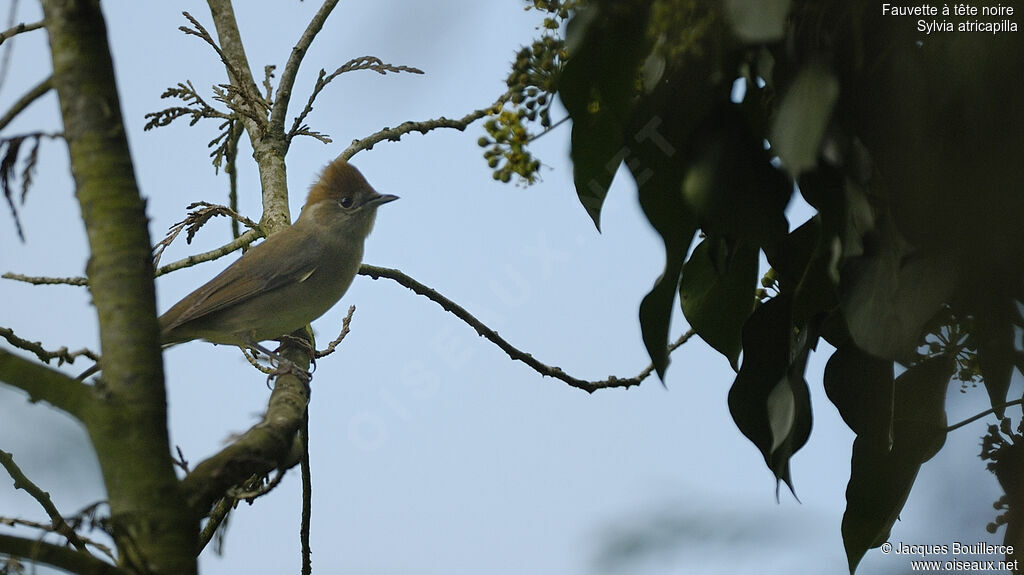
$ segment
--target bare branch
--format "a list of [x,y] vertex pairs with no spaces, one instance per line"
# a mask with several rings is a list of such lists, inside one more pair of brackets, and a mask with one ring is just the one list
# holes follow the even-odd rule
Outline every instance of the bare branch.
[[23,490],[39,503],[51,520],[51,529],[65,538],[79,551],[87,551],[85,543],[64,519],[50,497],[49,493],[45,492],[29,479],[15,463],[11,453],[0,450],[0,463],[7,471],[10,476],[14,481],[14,488]]
[[226,68],[232,83],[213,87],[218,99],[223,102],[236,112],[252,119],[260,129],[266,128],[267,122],[266,113],[269,109],[269,104],[259,93],[254,84],[248,69],[243,70],[234,64],[205,28],[186,10],[183,14],[189,21],[193,27],[182,26],[178,29],[189,35],[193,35],[200,38],[213,48]]
[[226,216],[245,225],[252,230],[259,230],[258,224],[225,206],[213,204],[203,201],[188,205],[186,209],[191,210],[201,208],[188,214],[186,218],[176,223],[170,227],[167,235],[154,248],[154,266],[158,265],[163,252],[177,237],[182,231],[187,230],[186,242],[190,244],[198,230],[212,218],[219,216]]
[[342,328],[338,336],[332,341],[328,345],[324,350],[315,352],[315,358],[318,359],[325,357],[333,353],[350,331],[350,325],[356,308],[353,304],[349,309],[343,321]]
[[[481,336],[495,344],[512,359],[523,362],[542,375],[556,378],[572,386],[591,393],[599,389],[623,387],[627,388],[639,384],[653,372],[653,366],[648,366],[636,376],[629,378],[610,376],[606,379],[597,381],[582,380],[568,375],[560,368],[547,365],[535,359],[531,354],[521,351],[499,336],[497,332],[488,327],[462,307],[433,289],[408,276],[399,270],[379,267],[363,264],[358,273],[376,280],[382,277],[392,280],[420,295],[426,297],[468,324]],[[670,353],[690,339],[694,334],[692,329],[685,333],[668,347]]]
[[42,81],[27,92],[17,101],[11,107],[3,116],[0,116],[0,130],[4,129],[12,120],[32,103],[41,97],[52,89],[52,75]]
[[257,229],[253,229],[245,232],[235,239],[219,248],[202,253],[190,256],[159,268],[154,276],[158,277],[177,270],[193,266],[200,263],[217,259],[245,246],[262,237],[262,233]]
[[[157,269],[154,277],[158,277],[174,271],[217,259],[248,245],[263,236],[259,229],[247,231],[232,241],[218,248],[198,254],[193,255],[171,263]],[[57,285],[88,286],[88,280],[84,277],[55,277],[29,276],[6,271],[0,278],[23,282],[35,285]]]
[[374,145],[384,140],[397,141],[404,135],[411,132],[419,132],[423,134],[438,128],[452,128],[461,131],[477,120],[492,113],[496,108],[500,108],[508,98],[508,94],[504,94],[490,106],[476,110],[457,120],[441,117],[436,119],[418,122],[406,121],[395,128],[387,128],[360,140],[356,140],[341,153],[338,157],[348,160],[360,151],[372,149]]
[[89,414],[89,410],[93,403],[92,389],[59,371],[39,363],[0,349],[0,380],[26,392],[31,402],[44,401],[72,415],[81,420]]
[[1006,402],[996,407],[991,408],[967,418],[957,423],[948,426],[945,430],[947,433],[958,429],[996,412],[997,410],[1016,405],[1024,404],[1024,399],[1017,399]]
[[302,564],[301,575],[311,575],[311,548],[310,543],[312,500],[312,490],[311,469],[309,451],[309,412],[307,408],[299,433],[299,439],[302,447],[301,468],[301,475],[303,490],[303,501],[300,528],[300,535]]
[[44,21],[41,21],[29,24],[21,23],[6,30],[0,33],[0,45],[9,38],[19,34],[42,28],[45,24]]
[[10,328],[0,327],[0,336],[7,340],[9,343],[17,348],[33,353],[42,361],[47,364],[54,359],[58,359],[58,366],[65,363],[73,364],[76,358],[83,356],[93,361],[98,361],[98,355],[90,350],[83,348],[74,352],[69,352],[67,347],[63,346],[54,351],[50,351],[43,348],[41,342],[32,342],[19,337]]
[[[228,497],[224,497],[219,500],[208,515],[207,520],[202,529],[199,535],[198,549],[202,551],[214,537],[220,529],[222,525],[225,525],[231,510],[236,506],[238,500]],[[215,545],[215,551],[219,552]]]
[[278,88],[277,98],[274,102],[269,125],[276,131],[283,131],[284,123],[296,77],[302,61],[309,47],[338,3],[338,0],[325,0],[306,28],[299,40],[293,49],[285,66]]
[[161,99],[176,98],[186,103],[186,107],[170,107],[160,111],[147,113],[143,117],[150,120],[143,126],[146,131],[159,127],[167,126],[175,120],[183,116],[191,116],[190,126],[194,125],[203,118],[220,118],[226,120],[232,120],[232,115],[218,110],[204,100],[198,93],[190,81],[183,83],[179,82],[176,87],[167,89],[160,95]]
[[[30,520],[0,516],[0,525],[4,525],[10,527],[27,527],[48,532],[55,532],[52,525]],[[113,561],[116,561],[112,551],[109,546],[89,538],[78,533],[78,536],[85,545],[95,548]],[[0,573],[4,573],[1,569]]]
[[331,143],[330,138],[312,130],[307,126],[303,124],[307,115],[312,111],[314,102],[319,94],[334,78],[346,72],[361,70],[373,70],[383,75],[389,72],[397,73],[405,72],[423,75],[423,71],[416,68],[402,65],[397,66],[385,63],[378,58],[370,56],[363,56],[351,60],[328,75],[324,69],[319,70],[318,78],[303,110],[295,119],[291,129],[286,137],[289,141],[297,135],[305,135],[314,137],[326,143]]
[[86,277],[53,277],[31,276],[9,272],[5,272],[0,278],[18,281],[35,285],[60,285],[83,286],[89,285]]
[[[200,463],[181,481],[181,489],[193,511],[205,514],[223,495],[228,489],[255,475],[261,476],[281,467],[291,454],[294,441],[308,404],[309,388],[305,381],[289,373],[278,375],[263,419],[218,453]],[[307,351],[294,349],[283,351],[284,357],[300,368],[308,356]]]
[[94,575],[126,575],[128,572],[88,554],[50,543],[38,540],[0,534],[0,554],[24,558],[36,562],[57,567],[70,573],[74,573]]

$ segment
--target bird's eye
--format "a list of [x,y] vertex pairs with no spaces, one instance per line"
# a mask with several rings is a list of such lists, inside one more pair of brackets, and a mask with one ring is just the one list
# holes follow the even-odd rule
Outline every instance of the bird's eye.
[[353,200],[351,196],[343,196],[338,202],[341,207],[346,208],[350,208],[353,204]]

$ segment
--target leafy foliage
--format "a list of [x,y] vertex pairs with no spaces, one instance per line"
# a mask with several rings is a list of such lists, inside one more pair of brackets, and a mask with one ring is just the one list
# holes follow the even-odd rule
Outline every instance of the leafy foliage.
[[[789,459],[808,439],[812,414],[804,374],[807,355],[821,337],[837,348],[823,373],[827,394],[856,435],[842,531],[852,572],[868,549],[884,543],[921,467],[944,444],[946,387],[951,378],[984,382],[995,414],[1002,419],[1012,373],[1024,365],[1015,343],[1024,297],[1024,195],[1017,192],[1024,139],[1024,75],[1007,73],[1024,61],[1024,40],[1018,35],[949,34],[921,36],[907,20],[883,16],[876,3],[867,1],[739,0],[595,0],[576,7],[567,26],[556,90],[572,121],[571,151],[577,195],[596,225],[615,172],[625,163],[638,189],[641,208],[665,243],[665,269],[639,307],[643,339],[659,375],[665,377],[670,316],[677,288],[684,314],[695,331],[739,369],[728,400],[736,425],[758,447],[777,479],[791,486]],[[784,210],[795,191],[817,211],[811,220],[791,231]],[[1009,462],[1009,427],[987,438],[986,457]],[[763,253],[772,268],[766,279],[776,296],[758,304],[768,292],[756,289],[758,255]],[[1007,503],[1007,544],[1024,545],[1015,504]],[[1020,463],[1001,463],[993,468],[1005,486],[1017,479]],[[698,230],[704,240],[689,251]],[[896,363],[907,369],[894,379]],[[549,91],[549,77],[537,89]]]

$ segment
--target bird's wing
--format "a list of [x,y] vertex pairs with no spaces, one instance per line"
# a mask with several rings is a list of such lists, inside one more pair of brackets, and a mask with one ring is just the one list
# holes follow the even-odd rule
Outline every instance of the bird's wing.
[[[272,236],[250,250],[218,275],[173,306],[161,318],[162,328],[165,332],[193,320],[247,300],[259,294],[287,285],[302,282],[315,272],[319,262],[313,255],[322,252],[314,235],[297,233],[293,228],[288,228]],[[274,262],[276,266],[267,266],[265,262]],[[257,261],[264,262],[257,266]]]

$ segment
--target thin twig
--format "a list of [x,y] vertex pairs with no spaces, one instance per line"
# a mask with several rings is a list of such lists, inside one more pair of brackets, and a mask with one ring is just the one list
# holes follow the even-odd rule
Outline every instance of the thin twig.
[[187,230],[186,242],[190,243],[199,229],[214,217],[225,216],[243,224],[252,230],[259,230],[259,224],[239,214],[234,210],[226,206],[218,205],[200,201],[188,205],[187,210],[195,210],[189,212],[187,217],[171,226],[167,234],[154,248],[154,265],[158,265],[164,250],[169,247],[181,232]]
[[302,446],[301,473],[303,498],[300,531],[300,535],[302,562],[301,575],[311,575],[311,551],[310,540],[312,496],[311,472],[309,450],[309,410],[307,406],[299,432],[300,440]]
[[[154,277],[159,277],[177,270],[220,258],[248,245],[263,236],[259,230],[248,230],[232,241],[218,248],[184,258],[161,267],[156,272]],[[88,279],[84,277],[62,277],[30,276],[6,271],[0,278],[23,282],[35,285],[57,285],[88,286]]]
[[[252,80],[250,75],[243,76],[240,70],[235,66],[201,23],[186,10],[183,14],[195,28],[180,25],[179,30],[189,35],[193,35],[200,38],[213,48],[225,66],[231,79],[235,84],[225,84],[213,87],[218,99],[228,105],[232,110],[253,120],[259,128],[264,129],[267,124],[266,113],[269,109],[269,103],[259,94],[258,90],[250,89]],[[246,106],[238,106],[232,96],[238,96]]]
[[350,331],[350,325],[356,308],[353,304],[349,309],[343,321],[342,328],[338,336],[332,341],[328,345],[324,350],[315,352],[315,358],[318,359],[325,357],[333,353]]
[[289,142],[296,136],[303,135],[313,137],[325,143],[331,143],[331,139],[327,136],[313,130],[303,123],[308,114],[312,111],[314,102],[320,93],[333,79],[344,73],[359,70],[373,70],[383,75],[389,72],[395,73],[406,72],[416,74],[424,74],[422,70],[409,66],[388,64],[373,56],[362,56],[349,61],[328,75],[324,69],[320,70],[313,89],[308,98],[306,105],[302,111],[295,119],[286,137]]
[[955,424],[948,426],[945,430],[947,433],[967,425],[975,421],[994,413],[998,409],[1004,409],[1004,408],[1024,403],[1024,398],[1021,399],[1013,400],[996,407],[991,408],[968,418]]
[[40,504],[51,520],[51,529],[63,536],[78,550],[88,552],[85,543],[64,519],[48,494],[30,480],[14,462],[13,455],[0,449],[0,463],[7,471],[10,476],[14,481],[14,488],[24,490]]
[[0,33],[0,45],[9,38],[19,34],[42,28],[45,25],[43,21],[28,24],[22,23],[12,27]]
[[[481,336],[495,344],[512,359],[525,363],[543,376],[549,376],[561,380],[569,385],[591,393],[599,389],[637,386],[653,372],[654,366],[650,365],[633,378],[622,378],[611,376],[604,380],[594,381],[582,380],[568,375],[560,368],[547,365],[537,360],[530,354],[522,351],[512,345],[462,307],[433,289],[408,276],[399,270],[362,264],[359,273],[374,279],[385,278],[390,279],[420,295],[426,297],[468,324]],[[669,354],[695,335],[692,329],[685,333],[668,347]]]
[[17,101],[11,107],[0,119],[0,131],[4,128],[19,114],[33,102],[41,97],[52,89],[52,75],[42,81],[27,92]]
[[277,97],[273,104],[270,120],[270,125],[274,130],[283,131],[285,119],[296,77],[300,66],[309,47],[338,3],[338,0],[326,0],[309,23],[291,53],[282,73],[277,92]]
[[217,503],[208,515],[208,520],[199,534],[198,551],[201,552],[213,538],[221,526],[227,518],[237,502],[238,501],[230,497],[223,497]]
[[15,347],[32,353],[43,362],[48,364],[52,359],[58,359],[58,366],[65,364],[63,363],[73,364],[76,358],[83,356],[93,361],[98,361],[98,355],[86,347],[74,352],[69,352],[67,347],[63,346],[53,351],[44,349],[41,342],[33,342],[17,336],[12,329],[4,327],[0,327],[0,337],[2,337]]
[[[17,518],[12,518],[0,516],[0,525],[4,525],[10,527],[16,527],[21,526],[50,532],[54,532],[52,525],[35,521],[28,520]],[[112,560],[117,561],[113,553],[109,546],[91,539],[80,534],[78,536],[85,545],[92,547],[99,551]]]
[[244,500],[251,504],[257,498],[267,494],[279,485],[287,471],[283,469],[278,469],[273,479],[264,485],[262,483],[262,478],[256,478],[246,483],[242,489],[234,490],[228,490],[227,495],[238,501]]
[[430,120],[417,122],[407,121],[393,128],[386,128],[362,139],[356,140],[341,153],[339,157],[347,161],[360,151],[372,149],[374,145],[384,140],[397,141],[404,135],[411,132],[419,132],[423,134],[438,128],[452,128],[461,131],[477,120],[488,115],[497,107],[501,107],[510,96],[506,93],[496,100],[494,104],[474,111],[457,120],[442,117]]
[[161,267],[155,272],[155,278],[183,268],[191,267],[200,263],[214,260],[229,254],[243,247],[247,246],[262,236],[262,232],[257,229],[250,229],[243,233],[237,238],[218,248],[198,254],[193,255],[171,263]]
[[18,281],[35,285],[60,285],[87,286],[89,281],[84,277],[56,277],[28,276],[10,272],[5,272],[0,278]]
[[[220,258],[250,244],[261,237],[262,233],[257,230],[248,230],[232,241],[216,249],[193,255],[160,267],[156,272],[154,277],[159,277],[177,270]],[[57,285],[88,286],[88,279],[84,277],[60,277],[30,276],[6,271],[0,278],[23,282],[35,285]]]

